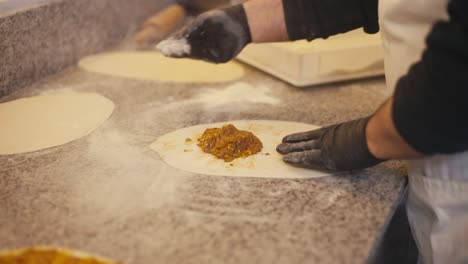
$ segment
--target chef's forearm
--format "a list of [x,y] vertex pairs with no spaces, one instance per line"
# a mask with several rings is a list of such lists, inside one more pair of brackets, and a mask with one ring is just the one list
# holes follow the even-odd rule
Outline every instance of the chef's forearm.
[[468,58],[468,19],[466,15],[468,11],[468,2],[464,0],[452,0],[449,5],[449,20],[436,23],[427,38],[427,47],[422,56],[421,60],[413,65],[407,74],[400,79],[395,89],[393,108],[394,123],[401,136],[414,148],[426,154],[449,154],[468,150]]
[[401,137],[394,124],[392,114],[393,98],[391,98],[379,108],[370,120],[366,128],[366,137],[369,150],[375,157],[382,160],[393,159],[405,159],[414,158],[422,156],[420,153],[413,148]]
[[283,2],[287,32],[290,40],[306,39],[311,40],[318,38],[326,38],[330,36],[345,32],[362,27],[366,33],[375,33],[379,31],[378,20],[378,0],[282,0]]
[[282,0],[251,0],[244,3],[244,7],[247,17],[251,35],[253,43],[269,42],[284,41],[288,40],[282,2]]
[[291,40],[305,39],[312,40],[318,38],[326,38],[335,34],[342,33],[358,28],[363,27],[367,33],[375,33],[379,31],[378,21],[377,0],[329,0],[325,1],[321,0],[249,0],[244,5],[248,20],[253,42],[258,43]]

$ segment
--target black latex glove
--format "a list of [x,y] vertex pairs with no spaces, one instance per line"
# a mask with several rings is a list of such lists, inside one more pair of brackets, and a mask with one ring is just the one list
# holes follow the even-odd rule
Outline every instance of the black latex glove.
[[173,36],[161,42],[157,47],[164,55],[172,57],[187,57],[204,60],[209,62],[222,63],[229,61],[239,54],[246,45],[251,42],[251,37],[246,15],[242,5],[237,5],[226,9],[209,11],[202,14],[197,17]]
[[230,0],[176,0],[177,3],[182,5],[192,13],[198,13],[213,9],[215,8],[222,7],[226,6],[230,4]]
[[344,171],[367,168],[382,162],[373,156],[368,149],[365,130],[370,117],[369,117],[318,129],[313,131],[294,134],[285,137],[282,144],[277,147],[277,151],[284,155],[283,160],[288,163],[295,165],[327,170]]

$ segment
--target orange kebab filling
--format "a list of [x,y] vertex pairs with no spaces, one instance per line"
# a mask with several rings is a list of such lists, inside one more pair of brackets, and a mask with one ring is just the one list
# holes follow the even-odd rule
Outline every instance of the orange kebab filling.
[[200,138],[198,138],[198,145],[202,150],[215,156],[219,159],[223,159],[226,163],[238,158],[245,158],[258,153],[262,150],[263,146],[262,142],[252,133],[248,131],[238,130],[232,123],[219,128],[212,128],[206,129]]

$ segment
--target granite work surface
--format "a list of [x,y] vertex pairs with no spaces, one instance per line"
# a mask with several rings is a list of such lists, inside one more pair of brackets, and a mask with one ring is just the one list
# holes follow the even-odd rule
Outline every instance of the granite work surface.
[[70,65],[74,65],[79,58],[113,47],[129,36],[141,25],[142,21],[162,8],[169,1],[161,0],[68,0],[0,0],[0,97],[33,83],[46,76],[57,72]]
[[62,146],[33,153],[0,157],[0,249],[39,245],[57,245],[105,256],[130,264],[169,263],[363,263],[368,259],[403,191],[405,172],[400,162],[384,163],[374,168],[349,174],[307,180],[221,177],[198,175],[180,171],[167,166],[148,146],[159,136],[179,128],[197,124],[242,119],[264,119],[298,121],[321,125],[348,120],[370,114],[387,96],[383,78],[297,89],[248,67],[246,76],[241,80],[257,87],[268,87],[270,95],[282,100],[278,105],[227,103],[215,106],[205,105],[190,99],[209,89],[224,89],[228,84],[183,84],[142,81],[97,75],[72,67],[0,99],[1,103],[20,97],[60,92],[98,92],[115,102],[116,108],[111,118],[91,135]]
[[53,1],[54,0],[0,0],[0,16],[2,15],[11,13],[20,10],[31,9],[48,2]]
[[6,14],[11,12],[15,12],[16,10],[21,9],[28,8],[43,4],[44,3],[48,1],[46,0],[0,0],[0,14]]

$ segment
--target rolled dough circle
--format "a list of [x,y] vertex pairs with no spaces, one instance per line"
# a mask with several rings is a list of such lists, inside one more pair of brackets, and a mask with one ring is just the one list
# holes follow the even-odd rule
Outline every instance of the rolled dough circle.
[[71,264],[72,263],[78,264],[79,263],[108,264],[116,264],[118,263],[100,256],[95,256],[82,252],[69,249],[50,247],[34,247],[11,250],[0,252],[0,263],[19,264],[51,263]]
[[113,102],[106,98],[98,94],[92,93],[65,93],[61,94],[47,95],[20,99],[0,104],[0,122],[3,126],[0,130],[0,155],[6,155],[30,152],[65,144],[72,141],[80,138],[90,133],[101,125],[112,114],[114,107]]
[[[319,127],[302,123],[279,121],[256,120],[239,120],[227,122],[199,125],[180,129],[162,136],[149,146],[160,155],[161,159],[174,168],[194,173],[206,175],[242,177],[281,178],[311,178],[322,177],[331,174],[326,172],[292,166],[287,164],[282,161],[282,156],[276,152],[277,145],[281,143],[283,137],[292,133],[308,131]],[[231,162],[226,162],[202,151],[197,145],[197,140],[206,128],[219,127],[226,124],[232,124],[239,129],[249,131],[255,134],[263,143],[263,150],[258,154],[242,159],[237,159]]]
[[213,64],[201,61],[189,59],[178,59],[168,58],[157,52],[117,52],[115,53],[106,53],[84,58],[79,63],[79,67],[87,71],[108,75],[138,79],[147,80],[165,81],[189,83],[209,83],[226,82],[236,80],[240,78],[244,75],[244,70],[242,66],[235,62],[231,62],[224,64]]

